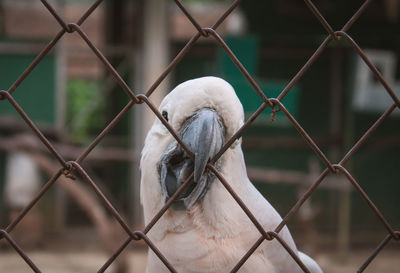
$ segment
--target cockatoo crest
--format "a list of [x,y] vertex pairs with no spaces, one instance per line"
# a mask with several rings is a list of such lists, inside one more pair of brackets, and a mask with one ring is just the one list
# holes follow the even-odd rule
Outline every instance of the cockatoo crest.
[[[167,112],[169,122],[175,130],[179,130],[183,122],[191,116],[198,110],[204,108],[214,109],[222,119],[226,129],[226,139],[230,138],[243,124],[244,116],[243,108],[234,90],[230,84],[220,78],[214,77],[205,77],[187,81],[179,85],[168,94],[163,100],[159,108],[160,112]],[[156,118],[154,126],[159,126],[165,128],[160,121]]]

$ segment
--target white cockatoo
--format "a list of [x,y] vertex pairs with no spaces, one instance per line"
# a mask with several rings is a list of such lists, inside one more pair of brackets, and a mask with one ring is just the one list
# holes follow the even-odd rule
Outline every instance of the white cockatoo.
[[[148,235],[155,245],[178,272],[189,273],[220,273],[230,272],[238,262],[260,237],[259,231],[224,186],[206,165],[245,122],[243,108],[231,85],[222,79],[214,77],[204,77],[184,82],[179,85],[164,98],[159,108],[163,116],[179,135],[194,157],[194,162],[159,119],[156,119],[146,138],[141,159],[141,199],[144,209],[145,225],[152,219],[185,180],[194,172],[193,179],[160,219],[150,230]],[[233,189],[240,197],[266,231],[273,231],[282,221],[281,217],[248,179],[241,144],[241,139],[237,139],[234,143],[220,158],[214,165]],[[291,273],[304,272],[277,240],[270,241],[265,240],[242,266],[238,272],[258,273]],[[288,230],[285,226],[278,234],[299,257],[312,273],[323,273],[318,264],[306,255],[298,251]],[[161,273],[170,271],[150,249],[146,273]]]

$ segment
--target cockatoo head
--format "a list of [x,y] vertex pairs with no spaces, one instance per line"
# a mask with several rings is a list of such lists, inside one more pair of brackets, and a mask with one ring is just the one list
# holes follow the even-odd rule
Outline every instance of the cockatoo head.
[[[172,205],[171,208],[177,210],[188,209],[205,195],[214,178],[213,173],[205,168],[209,160],[213,158],[242,125],[244,117],[243,108],[231,85],[219,78],[213,77],[204,77],[184,82],[179,85],[166,96],[161,103],[159,110],[168,122],[174,129],[187,147],[194,156],[194,161],[175,139],[159,119],[156,119],[146,139],[141,162],[142,172],[145,164],[153,166],[153,174],[156,173],[164,200],[169,199],[193,172],[194,174],[190,182]],[[217,168],[221,167],[220,159],[216,164]],[[238,144],[238,139],[232,147]]]

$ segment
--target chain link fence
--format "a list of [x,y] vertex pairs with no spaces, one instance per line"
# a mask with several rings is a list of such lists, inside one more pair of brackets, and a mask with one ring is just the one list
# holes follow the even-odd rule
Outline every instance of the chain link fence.
[[[200,38],[215,40],[229,56],[262,100],[262,104],[247,120],[210,162],[207,166],[215,175],[241,207],[259,231],[260,237],[242,258],[241,258],[230,272],[237,272],[246,261],[256,250],[260,244],[266,240],[277,240],[304,271],[309,272],[297,255],[280,237],[279,233],[288,222],[299,210],[329,174],[344,174],[348,181],[365,201],[387,231],[387,235],[360,267],[358,272],[363,272],[386,245],[391,241],[400,239],[400,232],[392,227],[350,172],[346,169],[345,165],[380,125],[396,108],[400,108],[400,101],[392,88],[356,42],[347,32],[368,7],[371,0],[365,1],[357,11],[344,25],[340,30],[334,30],[315,5],[309,0],[304,2],[326,30],[326,37],[317,49],[308,60],[276,98],[267,97],[260,88],[256,81],[247,71],[218,32],[218,28],[239,4],[239,0],[234,1],[212,26],[202,27],[180,1],[175,0],[175,4],[186,16],[197,30],[196,34],[191,38],[154,83],[145,93],[139,94],[135,93],[122,78],[99,49],[94,45],[81,26],[97,7],[101,4],[102,0],[95,1],[76,23],[66,23],[49,2],[41,0],[42,4],[54,17],[62,28],[11,86],[6,90],[0,90],[0,100],[5,100],[12,105],[26,123],[59,163],[60,168],[43,187],[36,196],[6,228],[0,230],[0,240],[6,240],[34,272],[42,272],[12,237],[12,232],[21,220],[29,213],[32,208],[49,190],[62,175],[73,180],[77,174],[88,184],[126,233],[127,239],[97,272],[104,272],[133,241],[143,240],[147,245],[159,258],[171,272],[176,272],[174,267],[151,240],[147,234],[168,209],[172,203],[184,189],[190,180],[191,175],[166,203],[143,230],[132,230],[120,213],[116,210],[97,185],[82,166],[83,162],[93,150],[119,121],[137,104],[145,104],[156,115],[185,150],[189,151],[178,135],[163,117],[156,107],[149,99],[155,90],[160,84],[171,72]],[[31,119],[20,106],[13,96],[18,87],[60,40],[64,36],[74,32],[78,34],[95,54],[130,99],[125,106],[83,152],[73,161],[66,161]],[[330,43],[339,40],[345,40],[362,59],[383,86],[394,102],[348,151],[346,155],[338,162],[331,162],[320,148],[282,102],[285,97],[320,56]],[[273,114],[279,111],[283,112],[291,123],[326,167],[318,177],[283,218],[282,222],[273,230],[265,230],[257,220],[238,194],[231,188],[229,183],[213,165],[224,153],[244,132],[266,108],[271,108]]]

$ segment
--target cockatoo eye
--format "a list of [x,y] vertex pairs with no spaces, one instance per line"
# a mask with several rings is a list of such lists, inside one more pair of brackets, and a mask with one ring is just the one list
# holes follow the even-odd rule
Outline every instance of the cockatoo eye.
[[164,111],[162,111],[162,115],[166,120],[167,122],[168,120],[168,112]]

